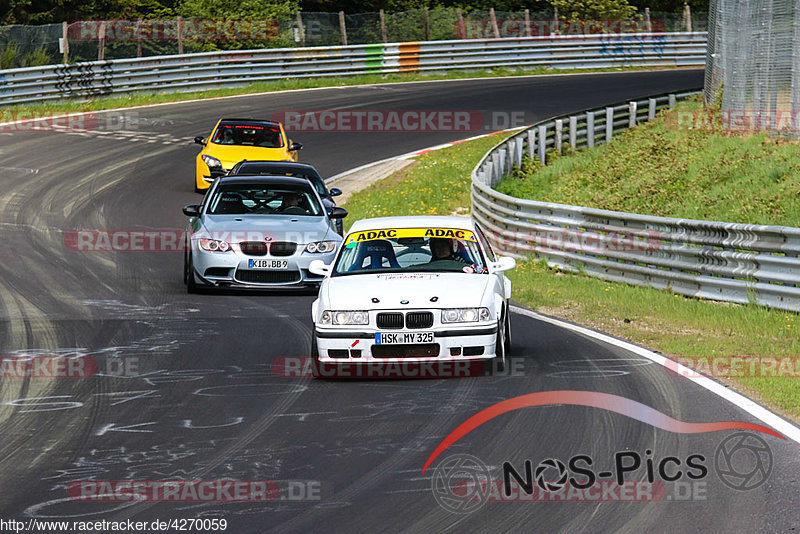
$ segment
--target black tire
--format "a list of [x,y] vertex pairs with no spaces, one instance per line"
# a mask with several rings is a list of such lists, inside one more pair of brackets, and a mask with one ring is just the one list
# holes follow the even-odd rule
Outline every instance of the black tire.
[[198,293],[198,285],[196,282],[194,270],[191,258],[191,254],[189,253],[185,261],[184,270],[184,279],[187,289],[187,293],[191,294]]
[[[510,318],[510,314],[506,312],[505,314],[505,327],[506,331],[505,336],[505,343],[504,352],[506,357],[510,356],[511,350],[511,333]],[[506,305],[506,311],[508,308]]]
[[316,337],[312,332],[311,350],[312,366],[312,373],[314,378],[318,378],[321,376],[320,369],[321,361],[320,363],[319,356],[318,346],[317,342]]
[[495,358],[489,362],[490,366],[490,375],[501,374],[505,372],[506,366],[506,345],[505,336],[506,332],[505,323],[505,313],[503,313],[503,317],[498,322],[498,330],[495,351]]

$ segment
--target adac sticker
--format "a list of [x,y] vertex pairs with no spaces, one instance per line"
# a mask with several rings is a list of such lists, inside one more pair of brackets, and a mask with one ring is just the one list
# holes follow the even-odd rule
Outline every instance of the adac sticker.
[[447,238],[464,240],[473,242],[477,241],[474,233],[468,230],[444,228],[401,228],[399,229],[386,229],[357,232],[350,234],[345,241],[345,246],[348,247],[361,242],[384,239],[411,238]]

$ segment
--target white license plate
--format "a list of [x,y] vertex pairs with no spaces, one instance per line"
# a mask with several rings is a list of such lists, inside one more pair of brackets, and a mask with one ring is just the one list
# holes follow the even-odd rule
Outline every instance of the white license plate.
[[386,333],[380,332],[375,334],[375,344],[414,344],[433,343],[434,339],[434,332],[396,332]]
[[276,270],[283,270],[288,269],[288,260],[260,259],[248,259],[248,268],[251,269]]

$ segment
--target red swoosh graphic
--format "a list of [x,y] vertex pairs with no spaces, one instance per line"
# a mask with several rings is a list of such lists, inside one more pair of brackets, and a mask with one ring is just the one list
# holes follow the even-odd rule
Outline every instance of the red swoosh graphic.
[[593,407],[611,411],[671,432],[688,434],[710,432],[735,429],[742,429],[760,432],[785,439],[785,437],[769,428],[753,423],[731,421],[708,423],[690,423],[677,420],[648,406],[624,397],[610,394],[586,391],[575,391],[564,390],[533,393],[512,398],[493,405],[472,416],[461,424],[442,441],[428,458],[422,470],[423,474],[435,459],[451,445],[473,430],[492,419],[508,412],[522,408],[551,405],[571,405]]

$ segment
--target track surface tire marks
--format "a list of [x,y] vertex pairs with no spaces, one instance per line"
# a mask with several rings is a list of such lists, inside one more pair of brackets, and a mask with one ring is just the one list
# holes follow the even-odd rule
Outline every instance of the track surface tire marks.
[[[181,229],[185,223],[179,207],[199,200],[190,187],[196,148],[185,140],[207,132],[219,116],[271,116],[278,111],[337,109],[478,111],[482,113],[525,111],[525,123],[564,113],[670,90],[679,91],[702,85],[702,74],[696,70],[600,75],[539,77],[376,86],[253,96],[137,109],[140,125],[135,136],[33,132],[3,136],[0,154],[8,167],[38,171],[5,172],[0,217],[6,253],[0,268],[0,332],[3,355],[65,351],[96,358],[102,370],[120,358],[136,358],[138,376],[107,376],[88,379],[3,379],[0,383],[0,481],[0,512],[5,518],[28,515],[139,520],[178,517],[226,517],[235,532],[304,531],[322,526],[331,531],[591,531],[659,529],[776,531],[796,527],[797,492],[792,490],[798,461],[797,446],[770,441],[777,464],[769,482],[757,490],[738,494],[710,478],[707,501],[643,503],[488,503],[479,513],[458,517],[438,507],[430,491],[430,473],[419,475],[426,457],[453,428],[479,410],[511,396],[551,389],[587,389],[629,397],[685,421],[752,420],[739,409],[625,351],[520,315],[513,315],[514,348],[521,376],[453,380],[336,382],[274,376],[271,365],[280,356],[306,356],[310,338],[308,311],[312,296],[299,294],[187,295],[181,283],[181,253],[77,253],[63,246],[64,233],[77,229]],[[444,454],[470,453],[492,466],[585,453],[607,468],[615,451],[649,449],[682,457],[695,452],[712,455],[722,435],[678,436],[608,413],[581,407],[545,407],[509,413],[466,436]],[[321,502],[222,503],[75,503],[66,498],[65,483],[88,478],[154,480],[179,479],[318,480],[324,497]],[[412,133],[290,132],[292,138],[306,144],[300,159],[314,164],[327,176],[380,159],[483,132]],[[48,404],[29,406],[12,400],[46,396]]]

